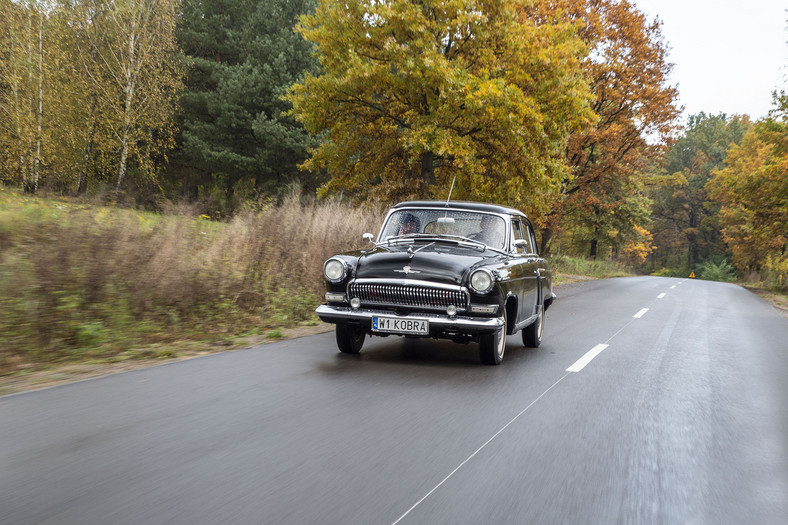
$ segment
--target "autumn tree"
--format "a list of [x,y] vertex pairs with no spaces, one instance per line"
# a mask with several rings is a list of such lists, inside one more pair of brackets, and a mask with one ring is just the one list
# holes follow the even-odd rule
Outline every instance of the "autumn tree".
[[667,83],[672,66],[667,60],[659,21],[650,22],[632,3],[625,0],[554,0],[528,6],[522,13],[525,20],[573,20],[580,26],[579,35],[589,48],[582,65],[594,96],[591,106],[597,117],[595,126],[573,133],[564,154],[571,173],[562,180],[561,191],[545,221],[541,249],[547,253],[554,235],[569,230],[581,234],[587,241],[588,254],[595,258],[602,243],[616,251],[631,243],[641,244],[647,240],[648,202],[644,197],[642,174],[659,156],[677,128],[676,90]]
[[0,0],[0,17],[4,20],[1,37],[3,48],[0,63],[0,128],[6,152],[14,152],[8,158],[13,160],[9,168],[17,173],[17,179],[21,181],[26,192],[35,193],[41,181],[45,142],[44,130],[45,92],[46,73],[45,68],[45,28],[48,6],[45,2],[37,0],[27,0],[23,2]]
[[456,176],[455,196],[497,201],[521,206],[533,213],[543,211],[544,199],[536,196],[556,190],[567,175],[562,156],[568,133],[579,130],[593,119],[588,107],[589,91],[580,67],[580,59],[586,51],[572,23],[555,20],[524,24],[516,15],[524,2],[497,0],[425,0],[419,3],[405,0],[321,2],[314,16],[302,16],[299,31],[318,48],[323,74],[309,75],[289,91],[294,115],[322,141],[304,167],[313,170],[326,170],[332,177],[321,193],[346,192],[361,198],[444,197]]
[[15,155],[7,155],[4,162],[6,169],[14,174],[10,179],[22,184],[25,191],[34,192],[43,184],[61,190],[68,186],[75,171],[74,138],[79,136],[84,125],[82,117],[83,100],[79,97],[80,79],[77,71],[72,38],[73,28],[69,23],[68,6],[62,3],[30,0],[25,2],[2,2],[3,19],[9,21],[0,34],[3,56],[0,63],[0,148],[7,153],[14,150]]
[[714,171],[712,179],[707,184],[711,197],[721,204],[720,215],[724,238],[733,252],[733,261],[742,273],[767,271],[773,283],[783,289],[788,288],[788,183],[788,96],[784,92],[774,96],[776,106],[769,117],[758,122],[747,131],[740,144],[731,146],[725,158],[725,167]]
[[153,159],[174,145],[173,138],[172,117],[183,74],[179,50],[175,37],[176,17],[179,4],[177,0],[85,0],[75,4],[74,28],[79,34],[81,74],[88,78],[91,104],[97,105],[89,111],[100,111],[102,115],[101,124],[112,139],[118,152],[113,161],[115,168],[114,185],[119,192],[128,171],[130,157],[135,159],[144,174],[154,177]]

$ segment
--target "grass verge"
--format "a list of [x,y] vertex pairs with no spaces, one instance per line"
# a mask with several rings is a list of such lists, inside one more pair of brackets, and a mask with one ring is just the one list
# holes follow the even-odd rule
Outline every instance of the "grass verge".
[[0,191],[0,326],[0,376],[25,374],[66,363],[118,363],[134,360],[167,359],[190,353],[193,345],[229,347],[252,336],[273,340],[284,334],[275,330],[316,324],[314,309],[321,301],[324,290],[321,272],[323,261],[332,254],[364,245],[362,232],[375,230],[383,219],[379,211],[355,208],[336,202],[317,202],[294,195],[281,204],[243,213],[227,222],[216,222],[181,209],[162,215],[88,204],[80,201],[31,197],[6,188]]
[[614,262],[605,260],[590,260],[562,255],[557,255],[549,258],[555,276],[554,283],[557,286],[590,279],[596,279],[629,276],[633,274],[624,267]]

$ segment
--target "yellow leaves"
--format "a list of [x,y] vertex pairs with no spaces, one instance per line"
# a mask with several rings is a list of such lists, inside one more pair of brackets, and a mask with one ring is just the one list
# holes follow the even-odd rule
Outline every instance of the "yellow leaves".
[[721,203],[720,217],[724,238],[733,252],[734,262],[741,270],[756,268],[772,257],[783,257],[788,241],[788,178],[785,173],[788,162],[788,152],[782,147],[788,140],[788,124],[771,119],[767,119],[754,125],[745,135],[740,145],[731,147],[728,151],[725,169],[713,171],[713,177],[707,185],[711,198]]
[[[323,133],[327,138],[304,166],[327,169],[333,177],[323,191],[344,191],[365,198],[383,193],[398,199],[417,189],[423,198],[441,192],[443,183],[456,175],[470,179],[481,175],[474,193],[482,200],[513,200],[554,188],[565,174],[556,160],[565,143],[568,132],[589,121],[588,90],[582,88],[578,51],[582,46],[562,24],[561,29],[540,31],[539,46],[531,45],[534,28],[518,22],[514,9],[520,3],[495,0],[427,0],[418,4],[402,0],[381,3],[357,1],[320,4],[315,16],[301,19],[301,33],[319,47],[325,72],[321,77],[308,77],[288,92],[295,116],[313,133]],[[435,177],[437,184],[430,187],[421,177]],[[434,159],[425,171],[424,158]],[[561,34],[560,42],[551,38]]]
[[646,228],[634,224],[633,229],[635,237],[626,244],[621,250],[620,255],[631,264],[640,264],[644,262],[649,254],[657,247],[652,245],[653,235]]

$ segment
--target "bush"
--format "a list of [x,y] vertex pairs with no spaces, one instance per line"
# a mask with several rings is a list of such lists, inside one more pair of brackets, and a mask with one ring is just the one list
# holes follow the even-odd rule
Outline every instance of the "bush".
[[728,282],[736,282],[736,271],[732,264],[726,260],[707,260],[699,266],[695,274],[701,279],[713,281]]

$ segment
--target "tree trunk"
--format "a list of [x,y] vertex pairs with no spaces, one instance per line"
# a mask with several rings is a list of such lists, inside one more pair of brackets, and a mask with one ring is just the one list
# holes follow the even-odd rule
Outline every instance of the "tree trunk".
[[436,181],[434,171],[434,154],[430,151],[422,153],[421,166],[420,188],[423,196],[426,196],[430,186],[434,185]]
[[117,182],[116,187],[116,192],[119,193],[121,189],[121,184],[125,176],[127,171],[127,167],[129,147],[129,129],[124,129],[121,143],[122,143],[121,155],[120,162],[118,170]]
[[91,118],[89,126],[88,136],[83,153],[83,160],[79,175],[77,189],[77,196],[86,193],[88,169],[92,152],[92,144],[94,128],[94,125]]
[[541,232],[541,240],[539,253],[543,258],[550,255],[553,233],[553,229],[546,227]]
[[[31,112],[34,112],[35,102],[35,95],[32,86],[34,85],[32,61],[33,59],[33,39],[32,10],[29,10],[28,15],[27,52],[26,58],[28,62],[26,66],[28,79],[28,104],[26,114],[29,120]],[[35,193],[37,188],[35,182],[35,163],[33,149],[34,138],[32,128],[32,124],[28,120],[26,153],[27,159],[27,176],[24,181],[24,191],[28,193]]]
[[36,144],[35,162],[33,171],[34,177],[34,194],[38,189],[40,178],[43,125],[43,31],[42,27],[43,21],[43,14],[39,12],[38,45],[38,85],[37,94],[38,98],[37,111],[37,121]]
[[119,194],[121,188],[121,184],[126,173],[129,153],[129,143],[131,139],[131,135],[134,106],[133,108],[137,76],[136,33],[131,33],[128,46],[129,62],[126,72],[126,85],[124,86],[125,96],[124,116],[123,131],[121,139],[121,143],[122,149],[117,181],[116,190]]

